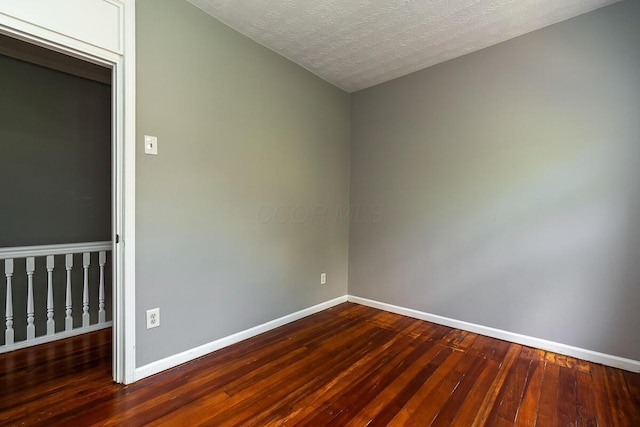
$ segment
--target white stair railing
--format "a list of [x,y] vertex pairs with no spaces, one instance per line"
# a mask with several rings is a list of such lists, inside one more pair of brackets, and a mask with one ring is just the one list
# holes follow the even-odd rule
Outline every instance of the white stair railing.
[[[107,260],[107,253],[112,250],[112,242],[99,242],[4,248],[0,248],[0,262],[4,259],[4,271],[6,287],[5,314],[4,312],[5,325],[4,344],[0,346],[0,353],[39,344],[112,326],[112,321],[107,321],[105,307],[105,267]],[[14,307],[15,279],[19,273],[15,271],[15,259],[25,259],[26,291],[26,336],[20,341],[16,336],[14,327],[16,307]],[[64,329],[56,333],[56,320],[54,306],[54,272],[56,255],[63,255],[65,260],[66,279]],[[81,316],[82,325],[74,329],[73,308],[73,295],[72,276],[74,254],[82,254],[83,285],[82,290],[82,310],[76,310]],[[98,299],[96,307],[97,323],[91,324],[91,310],[90,290],[94,282],[90,277],[91,254],[97,252],[99,275],[96,285],[98,289]],[[34,275],[36,271],[36,261],[37,257],[46,257],[46,294],[39,294],[34,286]],[[36,300],[46,302],[46,333],[37,334],[34,309]]]

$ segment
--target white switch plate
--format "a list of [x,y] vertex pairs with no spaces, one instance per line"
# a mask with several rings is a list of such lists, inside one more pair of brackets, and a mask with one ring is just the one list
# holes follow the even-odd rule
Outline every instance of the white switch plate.
[[326,284],[326,273],[321,273],[320,282],[321,286],[322,285]]
[[158,144],[156,136],[153,136],[145,135],[144,138],[145,154],[157,155],[158,153],[158,149],[157,144]]
[[156,327],[160,326],[160,315],[159,308],[155,308],[153,309],[147,310],[146,313],[147,329],[155,328]]

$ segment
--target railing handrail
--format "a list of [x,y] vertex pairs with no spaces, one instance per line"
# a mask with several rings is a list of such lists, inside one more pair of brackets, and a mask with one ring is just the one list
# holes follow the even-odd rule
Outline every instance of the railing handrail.
[[99,242],[93,242],[60,244],[12,247],[0,248],[0,260],[4,259],[19,258],[69,254],[112,250],[113,245],[111,241],[103,241]]

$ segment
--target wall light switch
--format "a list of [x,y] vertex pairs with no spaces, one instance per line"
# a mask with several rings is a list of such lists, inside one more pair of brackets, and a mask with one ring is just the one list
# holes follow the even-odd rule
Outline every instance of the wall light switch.
[[145,154],[157,155],[158,153],[158,149],[157,144],[158,144],[156,136],[153,136],[145,135],[144,138]]
[[322,285],[326,284],[326,273],[321,273],[320,278],[320,284]]

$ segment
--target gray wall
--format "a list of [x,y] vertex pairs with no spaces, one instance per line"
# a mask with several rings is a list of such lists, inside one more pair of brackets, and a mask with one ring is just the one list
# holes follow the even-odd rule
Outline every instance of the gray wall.
[[[348,221],[336,219],[336,211],[348,204],[349,95],[229,28],[182,0],[137,0],[137,80],[136,243],[136,342],[138,366],[152,362],[347,293]],[[160,307],[161,327],[145,330],[145,310]],[[144,134],[158,136],[159,156],[143,155]],[[327,272],[328,284],[319,285],[320,272]]]
[[354,94],[352,98],[351,204],[382,205],[385,217],[379,222],[351,223],[349,247],[349,294],[589,349],[640,360],[640,283],[640,2],[625,1],[478,52]]
[[0,200],[0,247],[99,241],[111,240],[111,86],[0,55],[0,181],[3,185]]

